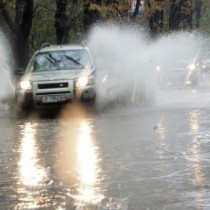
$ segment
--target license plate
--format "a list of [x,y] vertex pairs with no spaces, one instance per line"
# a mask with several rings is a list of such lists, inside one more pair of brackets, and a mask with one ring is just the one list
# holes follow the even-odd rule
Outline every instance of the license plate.
[[44,103],[51,103],[62,102],[67,100],[66,96],[61,96],[63,95],[59,96],[61,95],[51,95],[47,96],[41,96],[41,102]]

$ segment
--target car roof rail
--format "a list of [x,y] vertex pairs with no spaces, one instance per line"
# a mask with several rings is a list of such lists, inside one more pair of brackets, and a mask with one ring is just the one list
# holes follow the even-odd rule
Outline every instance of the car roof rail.
[[41,46],[41,48],[49,47],[51,45],[48,43],[43,43]]

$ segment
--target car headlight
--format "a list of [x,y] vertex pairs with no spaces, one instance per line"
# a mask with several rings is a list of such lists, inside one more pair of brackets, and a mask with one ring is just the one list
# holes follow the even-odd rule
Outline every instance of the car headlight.
[[156,71],[159,72],[161,71],[161,67],[160,66],[156,66]]
[[191,71],[195,70],[196,66],[195,64],[190,64],[189,67],[190,72]]
[[186,85],[191,85],[192,82],[189,80],[187,80],[186,83]]
[[30,81],[26,80],[22,81],[20,83],[20,88],[23,90],[28,91],[32,89],[32,85]]
[[91,77],[81,77],[77,79],[76,83],[76,87],[79,88],[83,88],[87,85],[92,85],[93,83],[93,78]]

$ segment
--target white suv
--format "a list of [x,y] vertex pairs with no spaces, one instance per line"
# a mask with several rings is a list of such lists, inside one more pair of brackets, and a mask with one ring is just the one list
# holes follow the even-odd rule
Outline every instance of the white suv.
[[87,46],[79,45],[52,45],[46,44],[41,49],[34,53],[27,67],[25,72],[18,81],[16,89],[16,97],[17,103],[21,105],[22,108],[26,108],[47,106],[60,105],[75,99],[92,100],[95,98],[95,91],[94,87],[95,79],[95,66],[90,51]]

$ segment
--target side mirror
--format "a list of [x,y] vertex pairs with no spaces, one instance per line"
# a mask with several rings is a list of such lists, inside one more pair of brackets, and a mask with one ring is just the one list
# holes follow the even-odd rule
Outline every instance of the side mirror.
[[22,69],[16,69],[14,74],[16,75],[14,76],[22,76],[24,74],[24,70]]

